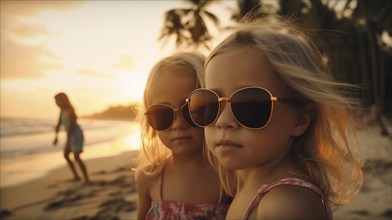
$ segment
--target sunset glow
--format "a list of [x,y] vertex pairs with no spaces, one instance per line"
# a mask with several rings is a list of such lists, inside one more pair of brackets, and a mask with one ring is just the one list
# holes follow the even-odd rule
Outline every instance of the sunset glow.
[[53,96],[60,91],[66,92],[75,106],[78,115],[86,115],[101,111],[112,105],[125,105],[141,101],[147,74],[154,63],[162,57],[174,52],[174,46],[169,44],[162,50],[162,44],[157,41],[162,25],[164,12],[170,9],[188,6],[182,1],[26,1],[1,1],[1,117],[57,118],[58,110],[54,103]]

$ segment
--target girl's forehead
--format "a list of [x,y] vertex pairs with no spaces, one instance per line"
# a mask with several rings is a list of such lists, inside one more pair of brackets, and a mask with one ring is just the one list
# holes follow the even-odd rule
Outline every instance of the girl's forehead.
[[[233,69],[231,68],[241,69],[245,67],[252,67],[257,65],[260,68],[270,68],[271,66],[268,60],[263,53],[259,51],[255,48],[250,46],[244,46],[240,47],[235,47],[217,54],[208,60],[206,66],[206,74],[212,66],[218,66],[218,68],[228,68]],[[242,65],[240,64],[245,63]]]
[[152,104],[163,103],[175,105],[180,102],[182,102],[189,96],[190,92],[194,90],[196,86],[196,81],[195,77],[191,74],[183,73],[174,73],[166,72],[168,73],[161,74],[152,82],[150,86],[149,99]]
[[272,66],[268,60],[254,50],[250,50],[245,48],[246,49],[241,49],[235,53],[220,54],[214,57],[210,61],[206,68],[206,76],[205,80],[206,88],[214,90],[223,94],[226,96],[241,88],[251,86],[256,86],[265,88],[276,94],[283,93],[282,83],[279,77],[274,71]]
[[227,75],[231,75],[235,78],[231,78],[231,80],[236,81],[240,81],[246,78],[245,73],[253,75],[253,80],[255,80],[259,77],[263,75],[264,72],[272,72],[272,67],[265,57],[262,56],[253,49],[245,48],[238,48],[238,50],[234,52],[230,52],[217,55],[210,60],[206,67],[206,81],[208,82],[212,76],[216,75],[223,78]]
[[168,89],[172,89],[174,87],[175,90],[175,87],[182,83],[189,84],[189,82],[193,82],[196,83],[196,75],[191,72],[183,70],[179,70],[178,69],[174,70],[167,70],[158,72],[152,81],[150,86],[150,90]]

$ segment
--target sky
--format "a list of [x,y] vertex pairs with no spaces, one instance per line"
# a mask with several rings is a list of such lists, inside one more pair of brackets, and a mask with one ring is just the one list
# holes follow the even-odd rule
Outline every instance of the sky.
[[[1,0],[1,33],[0,58],[1,70],[0,117],[33,118],[57,118],[59,110],[54,101],[54,95],[61,91],[68,94],[75,108],[78,115],[87,115],[105,110],[108,106],[127,105],[136,102],[141,102],[145,82],[149,71],[155,62],[175,51],[174,43],[170,42],[164,47],[158,40],[163,23],[164,12],[170,9],[190,7],[185,1],[160,1],[156,0],[138,1],[52,1],[48,0],[42,1]],[[228,19],[230,14],[226,7],[234,7],[235,1],[223,1],[213,4],[208,9],[223,20]]]

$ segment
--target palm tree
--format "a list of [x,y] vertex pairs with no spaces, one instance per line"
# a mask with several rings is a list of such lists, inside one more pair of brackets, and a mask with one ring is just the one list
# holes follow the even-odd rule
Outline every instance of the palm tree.
[[[347,0],[343,1],[305,0],[277,0],[278,7],[275,11],[280,15],[296,19],[303,26],[310,30],[317,30],[308,33],[315,39],[315,45],[323,52],[328,55],[332,71],[339,80],[361,85],[364,89],[359,95],[367,105],[375,105],[383,112],[392,112],[392,101],[391,88],[386,86],[387,81],[392,79],[391,60],[392,49],[381,42],[381,35],[386,32],[392,35],[392,2],[387,0]],[[219,21],[217,17],[205,9],[213,0],[185,0],[192,4],[191,8],[183,9],[175,9],[167,11],[165,15],[165,21],[160,40],[168,40],[172,35],[176,36],[176,47],[193,45],[197,47],[203,44],[208,50],[208,43],[212,38],[206,25],[204,18],[208,18],[219,28]],[[272,6],[269,1],[255,0],[237,0],[238,6],[238,11],[233,13],[232,19],[238,23],[245,17],[252,20],[264,17],[269,12],[264,9]],[[343,7],[338,8],[343,3]]]
[[[388,94],[387,85],[387,79],[392,80],[391,60],[392,48],[382,43],[381,38],[382,34],[386,32],[392,35],[392,14],[390,13],[392,9],[392,3],[389,1],[373,1],[357,0],[357,5],[352,14],[352,18],[355,23],[355,29],[359,38],[359,45],[362,51],[361,55],[363,62],[361,62],[361,71],[367,91],[367,97],[370,105],[374,105],[381,112],[385,113],[392,110],[392,101],[391,94]],[[392,91],[390,88],[389,93]]]
[[249,20],[254,20],[262,17],[266,15],[261,10],[262,6],[262,2],[259,0],[237,0],[237,4],[239,10],[232,15],[232,19],[235,21],[240,22],[245,18]]
[[164,45],[166,44],[170,37],[175,36],[176,38],[176,47],[187,46],[193,46],[197,47],[202,45],[209,49],[208,43],[212,38],[206,24],[205,18],[207,18],[211,21],[219,28],[219,19],[212,13],[206,10],[206,7],[211,4],[214,0],[186,0],[186,2],[191,3],[191,7],[187,8],[173,9],[165,12],[164,25],[159,40],[164,41]]
[[[391,59],[392,49],[381,42],[381,35],[385,32],[392,36],[392,2],[384,0],[371,1],[365,0],[346,0],[345,2],[334,1],[312,0],[308,1],[300,0],[278,0],[279,9],[277,10],[277,14],[287,17],[293,18],[304,27],[309,30],[317,30],[309,33],[315,41],[315,45],[324,53],[328,55],[330,64],[332,71],[339,80],[360,85],[363,89],[357,96],[363,99],[365,104],[377,106],[378,110],[382,112],[392,112],[392,100],[391,95],[392,89],[387,90],[387,79],[392,80]],[[259,9],[264,1],[259,0],[238,0],[240,12],[233,15],[234,20],[238,21],[248,13],[257,14],[254,10],[256,4]],[[343,6],[338,10],[339,4],[343,2]],[[248,6],[253,4],[253,8]]]

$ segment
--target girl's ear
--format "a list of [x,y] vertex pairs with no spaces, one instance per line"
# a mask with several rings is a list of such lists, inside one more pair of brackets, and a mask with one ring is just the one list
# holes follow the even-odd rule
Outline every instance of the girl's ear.
[[291,135],[293,137],[297,137],[303,134],[307,129],[309,125],[313,118],[314,114],[314,107],[309,105],[304,107],[303,107],[298,110],[297,118],[297,122],[294,125]]

